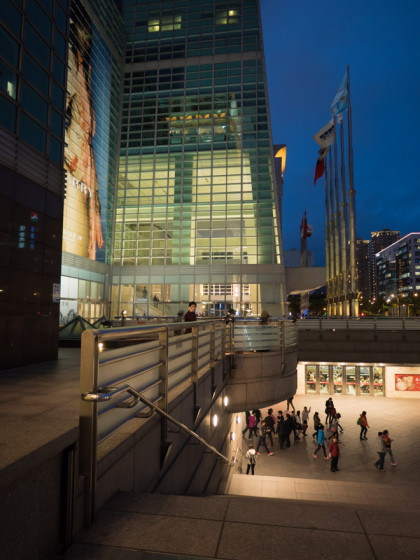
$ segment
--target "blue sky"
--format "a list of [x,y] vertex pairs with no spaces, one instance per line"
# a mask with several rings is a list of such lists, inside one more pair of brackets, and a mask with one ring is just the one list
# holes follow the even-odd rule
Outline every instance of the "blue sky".
[[369,240],[370,232],[384,228],[400,230],[402,234],[420,230],[420,32],[420,0],[354,0],[344,3],[333,0],[260,0],[261,6],[273,138],[274,144],[287,143],[287,159],[284,183],[283,210],[283,249],[299,248],[299,229],[301,219],[306,206],[309,224],[314,226],[314,234],[308,241],[308,248],[315,251],[315,265],[325,265],[325,213],[324,178],[320,179],[314,188],[313,180],[318,148],[312,136],[331,119],[329,107],[348,65],[350,70],[357,222],[357,236]]

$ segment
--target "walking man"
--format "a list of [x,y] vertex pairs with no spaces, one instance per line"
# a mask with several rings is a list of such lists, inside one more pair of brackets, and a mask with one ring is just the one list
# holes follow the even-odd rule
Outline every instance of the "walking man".
[[383,437],[383,432],[378,432],[377,445],[377,452],[379,457],[378,459],[374,464],[379,471],[384,471],[385,448]]
[[383,430],[383,438],[385,450],[385,456],[387,453],[390,457],[391,463],[392,466],[396,466],[397,464],[394,459],[391,447],[391,443],[393,440],[389,437],[389,433],[388,430]]
[[262,444],[264,446],[266,450],[268,455],[273,455],[273,452],[270,452],[266,442],[267,432],[268,434],[269,430],[265,424],[264,420],[261,424],[260,432],[258,436],[258,440],[259,439],[256,451],[259,456],[260,454],[259,449]]
[[361,427],[360,436],[360,440],[367,440],[366,433],[367,435],[367,429],[370,427],[368,423],[366,415],[366,411],[362,411],[362,413],[360,416],[360,422],[358,422]]

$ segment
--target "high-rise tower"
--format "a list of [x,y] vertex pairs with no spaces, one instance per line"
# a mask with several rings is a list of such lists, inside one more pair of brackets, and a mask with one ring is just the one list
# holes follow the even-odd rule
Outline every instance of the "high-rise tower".
[[174,314],[190,300],[197,300],[199,313],[210,316],[222,314],[230,306],[242,314],[258,314],[265,308],[273,315],[282,315],[284,275],[281,253],[279,204],[274,179],[272,146],[259,6],[258,0],[173,0],[169,1],[127,0],[122,3],[127,40],[118,192],[113,255],[112,316],[125,311],[133,315]]

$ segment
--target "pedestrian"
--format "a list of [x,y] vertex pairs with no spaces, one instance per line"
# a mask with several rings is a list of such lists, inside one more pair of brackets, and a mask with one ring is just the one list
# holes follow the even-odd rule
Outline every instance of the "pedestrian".
[[284,418],[285,417],[281,416],[277,424],[277,433],[279,441],[280,449],[283,449],[285,444],[285,429],[286,431]]
[[315,412],[313,416],[314,430],[315,430],[313,434],[312,435],[313,438],[317,438],[319,427],[321,423],[318,412]]
[[329,455],[328,455],[331,461],[331,472],[334,472],[339,471],[338,467],[338,463],[340,452],[337,438],[335,434],[332,437],[332,441],[329,446]]
[[322,447],[324,454],[324,459],[328,460],[327,454],[326,452],[325,443],[324,426],[321,424],[319,424],[317,439],[317,447],[314,453],[313,454],[313,458],[317,460],[317,453]]
[[378,459],[374,464],[379,471],[385,471],[384,466],[385,454],[386,454],[384,441],[382,435],[383,437],[383,432],[378,432],[377,445],[377,452],[379,457]]
[[292,396],[287,399],[287,406],[286,411],[289,411],[289,407],[291,407],[295,412],[295,407],[293,403],[293,396]]
[[276,419],[274,415],[273,410],[271,407],[269,410],[268,408],[268,415],[272,418],[273,422],[273,430],[272,428],[273,433],[276,433]]
[[292,416],[288,413],[286,413],[285,427],[284,432],[284,437],[285,445],[286,447],[290,447],[290,435],[293,430],[293,426],[294,424]]
[[329,398],[328,398],[325,404],[326,408],[325,407],[326,418],[325,423],[327,424],[329,419],[331,410],[334,406],[333,402],[331,397]]
[[361,427],[360,436],[360,440],[365,440],[369,439],[366,436],[368,428],[370,427],[368,423],[366,415],[366,411],[362,411],[362,412],[357,422]]
[[331,431],[332,432],[328,439],[330,439],[335,436],[337,437],[337,441],[339,441],[338,430],[338,422],[335,412],[331,418],[330,416],[331,420],[329,431]]
[[299,410],[298,410],[295,416],[294,421],[295,419],[295,424],[298,436],[298,438],[301,434],[302,430],[302,420],[301,415]]
[[259,456],[260,454],[259,449],[262,444],[264,446],[266,450],[268,455],[273,455],[273,452],[270,452],[266,442],[266,437],[270,430],[269,429],[265,424],[265,422],[263,421],[259,430],[258,439],[259,439],[256,451]]
[[[188,310],[185,314],[184,317],[184,321],[187,322],[192,322],[197,320],[196,310],[197,306],[196,302],[194,301],[190,301],[189,303]],[[192,332],[192,328],[187,328],[185,332],[187,334]]]
[[[269,413],[265,418],[262,424],[266,424],[265,425],[267,436],[269,437],[272,447],[273,445],[273,439],[272,434],[274,430],[274,421],[272,415]],[[268,412],[270,412],[271,408]]]
[[303,434],[306,438],[307,434],[306,433],[308,426],[309,414],[311,410],[311,407],[309,407],[309,411],[305,405],[302,412],[302,430]]
[[255,415],[252,413],[251,413],[248,418],[248,422],[249,430],[248,439],[250,439],[252,438],[252,434],[253,432],[255,436],[258,437],[257,428],[257,424]]
[[242,435],[245,436],[246,433],[249,428],[249,421],[250,411],[246,411],[245,414],[246,418],[245,427],[242,431]]
[[283,414],[281,410],[278,411],[277,422],[279,422],[282,418],[284,421],[284,417]]
[[253,446],[254,445],[249,445],[249,448],[245,456],[246,457],[248,461],[247,470],[246,474],[248,475],[251,468],[252,474],[253,476],[256,462],[256,452]]
[[256,418],[257,425],[259,424],[262,418],[262,414],[261,410],[257,409],[254,409],[252,412]]
[[391,464],[392,466],[396,466],[397,464],[394,459],[393,454],[391,447],[391,443],[393,440],[389,437],[389,433],[388,430],[383,430],[383,438],[385,450],[385,455],[389,455],[390,456]]
[[341,415],[338,411],[336,414],[337,422],[337,427],[341,428],[340,429],[340,433],[343,433],[344,430],[343,429],[339,421],[340,421],[341,417]]
[[294,411],[291,413],[292,423],[292,429],[294,436],[294,441],[297,441],[301,439],[299,437],[297,431],[296,415]]
[[262,310],[261,314],[260,323],[261,325],[265,325],[269,324],[271,316],[269,315],[268,311],[264,310]]

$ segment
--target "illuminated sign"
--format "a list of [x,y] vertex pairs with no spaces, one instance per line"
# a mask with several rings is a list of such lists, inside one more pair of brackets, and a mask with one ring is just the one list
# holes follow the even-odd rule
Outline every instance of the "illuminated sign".
[[395,374],[395,389],[398,391],[420,391],[420,375],[415,375]]

